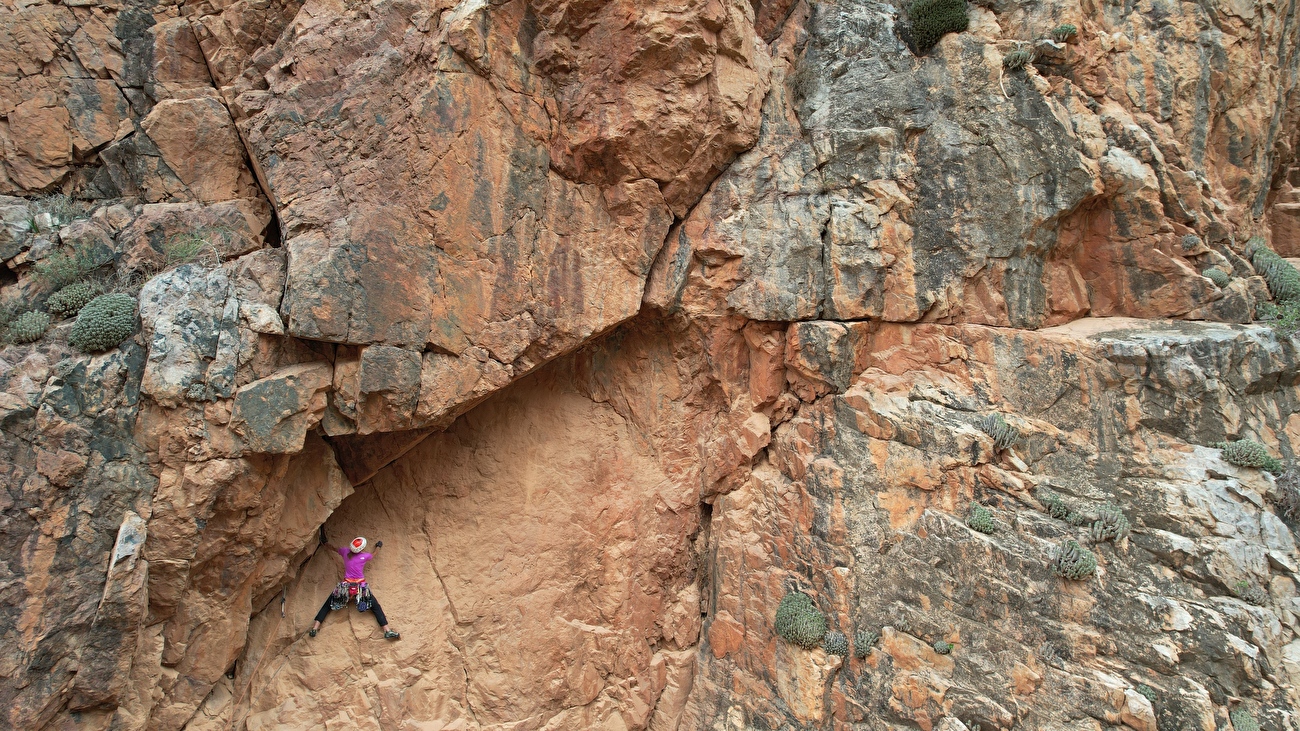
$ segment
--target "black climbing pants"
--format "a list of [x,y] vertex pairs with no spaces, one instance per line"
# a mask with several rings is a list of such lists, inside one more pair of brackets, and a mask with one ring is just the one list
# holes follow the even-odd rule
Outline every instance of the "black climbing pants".
[[[387,626],[388,623],[385,615],[380,605],[371,591],[370,600],[370,607],[369,611],[373,613],[380,627]],[[333,598],[328,596],[315,617],[316,622],[323,622],[331,610],[331,599]]]

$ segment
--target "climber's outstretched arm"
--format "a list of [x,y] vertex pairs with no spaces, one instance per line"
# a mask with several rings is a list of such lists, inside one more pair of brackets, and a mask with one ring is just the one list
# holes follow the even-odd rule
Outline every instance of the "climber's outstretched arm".
[[319,532],[319,541],[320,545],[327,548],[331,554],[339,554],[339,548],[328,543],[327,537],[324,526],[322,525]]

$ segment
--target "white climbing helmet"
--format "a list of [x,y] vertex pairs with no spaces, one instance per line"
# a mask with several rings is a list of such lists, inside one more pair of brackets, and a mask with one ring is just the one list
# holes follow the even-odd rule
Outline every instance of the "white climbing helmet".
[[365,538],[360,536],[355,538],[351,541],[350,547],[351,553],[359,553],[365,549],[367,542]]

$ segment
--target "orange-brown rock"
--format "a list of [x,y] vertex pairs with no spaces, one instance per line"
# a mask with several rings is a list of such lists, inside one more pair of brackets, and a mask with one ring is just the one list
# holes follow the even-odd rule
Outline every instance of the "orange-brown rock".
[[[26,0],[0,9],[0,630],[0,725],[36,729],[549,729],[1152,728],[1293,727],[1300,686],[1294,477],[1227,462],[1215,443],[1247,437],[1287,463],[1300,443],[1300,357],[1284,323],[1250,325],[1278,303],[1244,243],[1254,235],[1293,255],[1299,27],[1288,7],[1268,4],[969,6],[970,27],[916,54],[909,7],[867,0],[438,0],[429,4],[292,0],[167,4]],[[368,574],[401,641],[384,642],[371,615],[335,611],[316,638],[304,633],[338,576],[337,557],[316,547],[321,525],[336,544],[358,533],[385,542]],[[106,353],[77,353],[53,291],[72,279],[136,296],[139,331]],[[777,635],[774,611],[789,591],[803,591],[850,647],[798,648]],[[1076,540],[1098,560],[1090,576],[1053,570],[1065,541]],[[8,320],[30,309],[50,310],[52,326],[32,344]],[[1004,59],[1017,48],[1034,52],[1022,69]]]

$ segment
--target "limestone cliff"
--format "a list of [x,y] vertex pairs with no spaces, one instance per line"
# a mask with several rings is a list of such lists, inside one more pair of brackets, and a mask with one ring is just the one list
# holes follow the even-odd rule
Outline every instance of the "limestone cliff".
[[[870,0],[246,0],[170,3],[135,0],[24,0],[0,6],[0,406],[0,695],[6,728],[143,730],[794,729],[1300,729],[1299,525],[1300,351],[1276,270],[1258,252],[1300,255],[1300,23],[1295,2],[966,4],[969,25],[920,54],[910,41],[915,8]],[[368,577],[402,640],[385,643],[366,614],[335,612],[315,639],[305,633],[338,574],[337,558],[316,549],[319,529],[385,541]],[[133,297],[137,332],[105,352],[82,352],[68,283]],[[775,612],[790,593],[803,592],[847,643],[802,648],[779,637]],[[1284,464],[1275,473],[1230,462],[1216,443],[1253,439]],[[1052,567],[1071,539],[1097,560],[1074,581]]]

